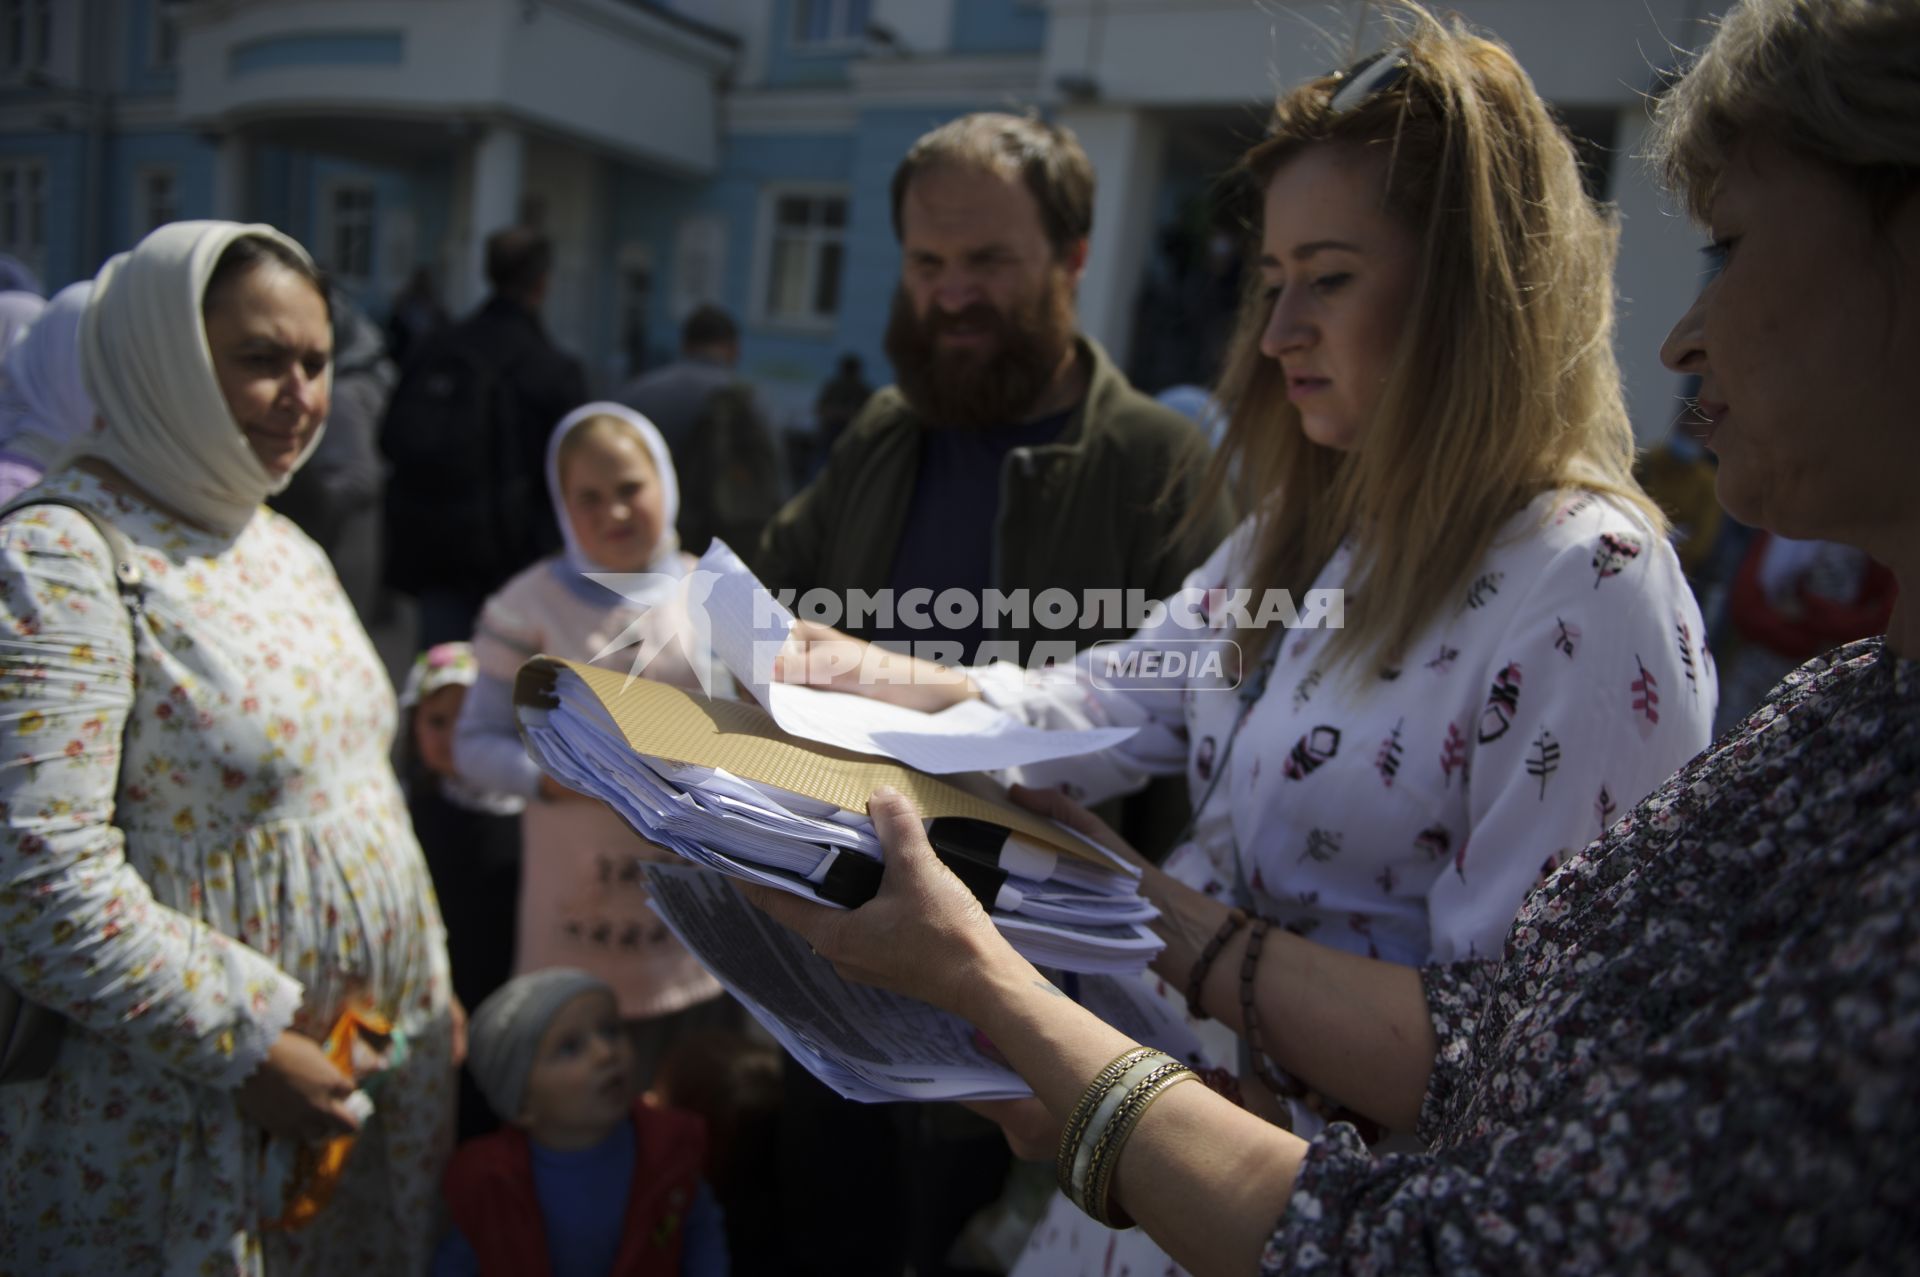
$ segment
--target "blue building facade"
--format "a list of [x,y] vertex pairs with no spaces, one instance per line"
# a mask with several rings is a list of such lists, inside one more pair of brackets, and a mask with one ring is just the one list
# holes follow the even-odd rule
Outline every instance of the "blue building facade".
[[[380,5],[323,0],[0,0],[0,250],[30,266],[50,289],[82,277],[164,220],[216,216],[273,222],[299,239],[376,318],[421,270],[456,314],[479,300],[481,246],[488,231],[519,222],[541,225],[556,241],[556,276],[545,314],[555,337],[582,357],[599,392],[673,356],[680,320],[702,302],[724,305],[743,325],[743,366],[790,428],[804,427],[816,392],[843,354],[859,354],[875,384],[890,378],[881,344],[899,270],[887,188],[899,157],[921,133],[969,110],[1039,108],[1079,133],[1099,176],[1092,257],[1079,294],[1082,323],[1150,388],[1211,376],[1188,306],[1230,303],[1234,233],[1211,210],[1211,186],[1253,135],[1274,86],[1332,64],[1326,33],[1262,3],[1069,0],[388,0]],[[1645,125],[1639,93],[1649,35],[1686,31],[1685,0],[1567,0],[1551,17],[1488,0],[1459,0],[1458,8],[1494,22],[1566,117],[1586,122],[1594,155],[1630,154]],[[1598,189],[1624,209],[1622,359],[1643,425],[1664,430],[1671,380],[1651,359],[1656,318],[1677,303],[1691,241],[1631,165],[1614,163]]]
[[[33,269],[50,290],[92,274],[101,262],[167,220],[226,215],[273,223],[307,244],[348,293],[378,318],[417,268],[427,269],[455,311],[476,300],[472,244],[494,226],[473,227],[474,142],[484,126],[462,125],[458,89],[450,89],[439,135],[421,122],[434,113],[431,90],[392,121],[335,110],[258,110],[216,119],[194,105],[194,76],[245,85],[326,73],[344,80],[389,67],[416,74],[432,29],[407,25],[342,29],[318,21],[314,4],[253,5],[248,27],[219,41],[207,7],[156,0],[106,0],[50,7],[46,38],[19,51],[29,70],[8,84],[0,47],[0,247]],[[730,9],[736,29],[708,26],[714,5],[635,5],[708,36],[726,57],[717,143],[707,172],[633,161],[581,137],[551,136],[549,121],[528,129],[515,216],[584,233],[560,238],[563,275],[548,320],[585,360],[600,390],[673,356],[679,323],[696,304],[720,303],[743,323],[743,366],[790,424],[799,425],[842,353],[862,355],[874,380],[887,379],[881,341],[897,271],[887,186],[898,157],[929,126],[993,103],[956,91],[949,100],[898,105],[857,85],[857,67],[877,54],[869,31],[886,13],[871,0],[767,0]],[[1044,6],[1017,0],[969,0],[948,6],[931,55],[945,61],[1023,56],[1036,64],[1047,26]],[[573,179],[553,187],[539,179],[544,161],[570,143]],[[388,123],[408,135],[397,147],[382,136]]]

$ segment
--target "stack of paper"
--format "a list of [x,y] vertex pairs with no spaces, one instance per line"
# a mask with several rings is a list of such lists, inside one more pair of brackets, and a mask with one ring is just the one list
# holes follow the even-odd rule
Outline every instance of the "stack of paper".
[[606,802],[644,837],[708,868],[840,907],[855,907],[877,891],[882,867],[880,846],[865,811],[866,798],[883,783],[911,796],[926,816],[935,850],[975,892],[1010,942],[1036,964],[1077,972],[1136,972],[1161,946],[1147,926],[1156,910],[1138,894],[1138,870],[1081,836],[979,787],[965,788],[892,761],[802,741],[780,730],[763,711],[749,704],[704,699],[673,687],[571,662],[538,657],[523,667],[516,693],[523,735],[534,758],[560,783]]
[[[811,953],[803,941],[744,900],[719,873],[690,866],[648,864],[642,868],[656,907],[675,933],[802,1066],[843,1096],[860,1101],[992,1099],[1029,1095],[1028,1087],[967,1024],[924,1003],[872,987],[845,982],[826,959]],[[1132,1038],[1194,1064],[1202,1063],[1200,1044],[1192,1029],[1173,1010],[1178,1000],[1150,998],[1147,983],[1136,976],[1056,976],[1069,995]]]
[[[929,842],[983,903],[1009,942],[1107,1019],[1133,1016],[1135,978],[1161,946],[1147,926],[1156,912],[1138,893],[1138,870],[1075,832],[1013,804],[981,772],[1106,748],[1132,733],[1126,729],[1071,733],[1034,730],[975,702],[937,715],[916,714],[869,699],[776,683],[770,665],[794,623],[724,545],[717,541],[687,583],[706,592],[688,600],[696,626],[758,705],[703,696],[596,666],[537,656],[522,668],[514,697],[531,755],[560,783],[606,802],[644,837],[683,856],[688,865],[643,865],[654,907],[677,936],[806,1068],[844,1095],[862,1100],[987,1098],[1026,1094],[1026,1087],[964,1023],[921,1002],[839,979],[832,966],[730,889],[728,877],[763,883],[828,905],[855,907],[877,891],[885,864],[865,806],[873,790],[886,784],[909,796],[928,819]],[[1179,1049],[1162,1025],[1164,1049]]]

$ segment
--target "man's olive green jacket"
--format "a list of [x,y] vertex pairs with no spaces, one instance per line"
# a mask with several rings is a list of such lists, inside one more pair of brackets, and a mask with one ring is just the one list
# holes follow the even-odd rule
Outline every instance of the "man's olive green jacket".
[[[1081,337],[1079,347],[1091,370],[1087,393],[1054,443],[1011,450],[1002,470],[1000,507],[995,522],[992,588],[1005,592],[1025,589],[1032,600],[1053,587],[1068,590],[1081,611],[1073,629],[1049,630],[1035,617],[1024,630],[1003,626],[989,637],[1019,643],[1024,658],[1032,641],[1067,640],[1079,646],[1127,634],[1124,617],[1103,612],[1101,625],[1087,626],[1086,591],[1139,590],[1147,600],[1169,596],[1231,529],[1233,513],[1222,503],[1181,538],[1174,532],[1195,496],[1209,456],[1206,441],[1190,421],[1135,390],[1095,341]],[[846,602],[849,590],[876,591],[886,588],[916,482],[924,425],[895,387],[879,391],[837,441],[823,472],[780,511],[763,533],[754,565],[767,587],[802,592],[822,586]]]

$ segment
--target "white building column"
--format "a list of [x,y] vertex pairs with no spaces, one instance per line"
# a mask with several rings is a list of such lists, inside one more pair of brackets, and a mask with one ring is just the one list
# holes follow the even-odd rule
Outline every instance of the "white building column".
[[467,267],[462,282],[466,295],[454,302],[462,310],[485,296],[489,290],[485,276],[485,247],[487,238],[496,231],[517,224],[520,214],[525,154],[524,134],[508,125],[488,125],[472,149],[467,219],[468,233]]
[[237,221],[250,221],[248,191],[250,176],[251,147],[243,134],[237,130],[222,134],[218,143],[214,166],[211,199],[211,216],[217,219]]
[[1153,242],[1155,201],[1164,170],[1165,128],[1161,121],[1140,110],[1093,106],[1062,109],[1056,120],[1076,135],[1092,164],[1096,177],[1092,236],[1087,265],[1078,293],[1081,330],[1100,342],[1118,364],[1125,366],[1132,336],[1135,306]]
[[1706,235],[1691,223],[1677,201],[1658,186],[1648,165],[1639,157],[1645,154],[1649,123],[1646,105],[1636,102],[1621,112],[1611,195],[1621,215],[1621,241],[1616,277],[1618,300],[1616,349],[1636,438],[1644,446],[1666,435],[1675,414],[1681,378],[1661,366],[1659,348],[1673,325],[1694,300],[1704,280],[1700,249]]

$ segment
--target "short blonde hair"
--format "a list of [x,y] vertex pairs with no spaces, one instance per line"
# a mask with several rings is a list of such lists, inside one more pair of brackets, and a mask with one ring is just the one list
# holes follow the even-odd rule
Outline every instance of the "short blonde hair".
[[1334,147],[1385,159],[1383,205],[1420,246],[1415,287],[1378,407],[1360,447],[1343,453],[1308,440],[1277,365],[1258,349],[1270,307],[1250,289],[1219,388],[1230,426],[1208,480],[1217,492],[1239,475],[1241,503],[1259,511],[1250,585],[1301,592],[1350,537],[1355,560],[1344,629],[1331,639],[1335,665],[1395,664],[1421,629],[1448,607],[1507,522],[1543,492],[1571,486],[1608,493],[1660,534],[1666,523],[1631,475],[1634,443],[1612,344],[1616,227],[1585,193],[1573,146],[1507,48],[1454,22],[1442,23],[1413,0],[1395,0],[1393,26],[1407,70],[1386,88],[1335,113],[1332,102],[1344,79],[1331,75],[1307,82],[1278,99],[1268,134],[1242,158],[1244,174],[1262,189],[1280,168],[1310,148]]
[[1920,178],[1920,0],[1746,0],[1726,15],[1707,48],[1657,105],[1651,155],[1669,186],[1683,195],[1691,215],[1704,223],[1733,149],[1745,137],[1768,137],[1850,172],[1871,195],[1894,199],[1912,190]]

